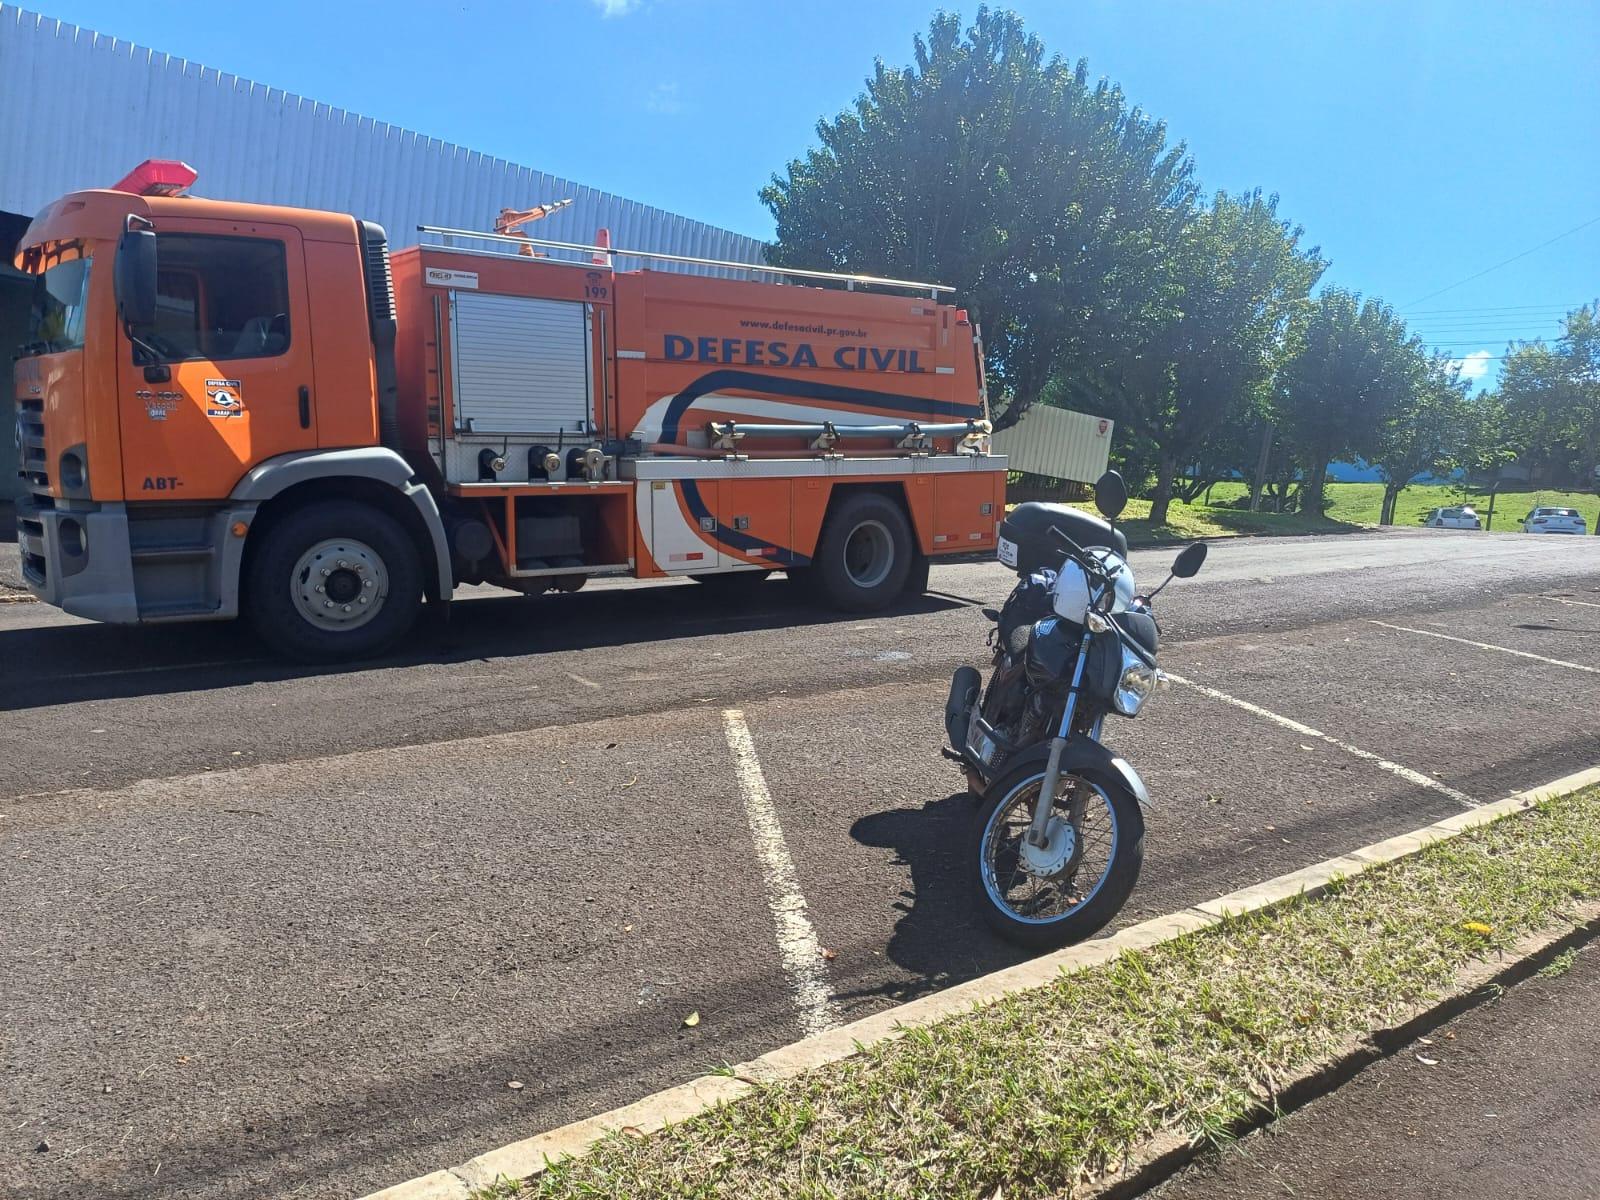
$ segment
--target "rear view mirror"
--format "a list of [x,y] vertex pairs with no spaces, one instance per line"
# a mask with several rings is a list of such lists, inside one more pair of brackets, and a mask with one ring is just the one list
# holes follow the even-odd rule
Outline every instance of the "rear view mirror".
[[1095,484],[1095,501],[1097,509],[1109,520],[1114,520],[1126,507],[1128,496],[1124,481],[1118,472],[1111,470],[1102,475]]
[[125,231],[119,240],[113,275],[118,315],[124,326],[130,328],[148,327],[154,323],[156,315],[157,281],[157,254],[156,235],[152,230],[138,229]]
[[1207,556],[1209,546],[1202,541],[1187,546],[1177,557],[1172,568],[1172,574],[1179,578],[1191,578],[1198,573]]

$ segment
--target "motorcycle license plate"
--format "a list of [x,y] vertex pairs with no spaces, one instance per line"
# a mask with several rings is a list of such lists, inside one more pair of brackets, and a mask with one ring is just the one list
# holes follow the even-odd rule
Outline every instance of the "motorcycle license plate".
[[997,558],[1003,564],[1014,569],[1016,568],[1018,559],[1018,549],[1017,544],[1002,537],[998,539]]

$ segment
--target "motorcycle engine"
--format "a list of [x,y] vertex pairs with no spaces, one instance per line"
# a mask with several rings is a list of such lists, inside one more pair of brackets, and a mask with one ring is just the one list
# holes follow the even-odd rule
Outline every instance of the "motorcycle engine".
[[1056,572],[1044,568],[1020,579],[1002,608],[996,631],[995,667],[982,698],[981,711],[986,721],[1013,746],[1028,746],[1038,739],[1048,720],[1047,698],[1029,685],[1026,668],[1027,654],[1035,623],[1052,615]]

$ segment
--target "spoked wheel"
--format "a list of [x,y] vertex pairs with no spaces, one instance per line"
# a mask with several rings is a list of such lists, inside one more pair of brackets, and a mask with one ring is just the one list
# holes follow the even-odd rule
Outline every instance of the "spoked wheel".
[[[990,925],[1006,939],[1035,948],[1055,948],[1093,935],[1117,914],[1136,884],[1142,860],[1143,821],[1136,798],[1118,780],[1095,773],[1062,771],[1044,845],[1035,845],[1026,838],[1044,774],[1042,766],[1031,764],[993,783],[977,818],[974,860],[977,898]],[[1082,814],[1073,820],[1074,807]]]

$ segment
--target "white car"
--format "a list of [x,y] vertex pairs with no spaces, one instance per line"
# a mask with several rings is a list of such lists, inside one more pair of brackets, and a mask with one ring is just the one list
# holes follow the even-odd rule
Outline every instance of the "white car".
[[1561,507],[1541,507],[1533,509],[1522,522],[1522,531],[1530,533],[1550,533],[1583,535],[1587,532],[1585,519],[1576,509]]
[[1449,507],[1432,508],[1421,520],[1427,528],[1470,529],[1477,530],[1482,528],[1482,524],[1474,509],[1468,505]]

